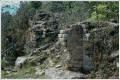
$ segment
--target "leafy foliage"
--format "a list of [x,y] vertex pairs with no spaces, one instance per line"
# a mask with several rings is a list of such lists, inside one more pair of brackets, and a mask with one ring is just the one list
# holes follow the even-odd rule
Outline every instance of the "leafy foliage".
[[105,21],[111,21],[118,22],[119,16],[118,12],[119,14],[119,6],[117,5],[119,5],[117,1],[115,2],[93,2],[93,3],[91,2],[88,4],[94,6],[92,7],[93,13],[92,11],[91,16],[89,20],[105,20],[103,21],[107,20]]

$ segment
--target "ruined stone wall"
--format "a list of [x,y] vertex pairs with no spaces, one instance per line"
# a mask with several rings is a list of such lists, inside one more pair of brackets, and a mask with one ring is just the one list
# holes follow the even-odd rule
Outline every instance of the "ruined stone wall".
[[31,39],[27,40],[26,45],[27,49],[26,47],[28,53],[32,53],[37,49],[35,48],[39,48],[41,44],[44,44],[44,41],[48,39],[49,38],[54,40],[55,36],[57,36],[58,31],[57,28],[57,26],[58,28],[57,23],[50,14],[44,13],[38,13],[32,18],[34,19],[30,19],[29,22],[29,27],[30,25],[29,32],[30,38]]
[[[67,51],[66,54],[68,54],[69,59],[68,57],[66,64],[67,64],[67,68],[74,70],[80,70],[78,69],[83,68],[88,71],[92,70],[94,67],[93,62],[97,61],[95,59],[96,56],[96,58],[102,55],[102,59],[105,56],[109,56],[109,52],[110,54],[113,46],[111,40],[113,39],[112,37],[117,34],[118,34],[119,30],[118,32],[117,29],[119,26],[116,24],[111,23],[107,22],[105,23],[103,22],[98,25],[98,22],[93,22],[95,23],[89,22],[79,22],[81,23],[77,23],[69,26],[69,28],[67,28],[64,30],[60,30],[60,33],[58,34],[59,40],[61,43],[61,44],[66,50]],[[119,43],[118,40],[117,43]],[[120,36],[115,36],[118,37]],[[114,48],[113,49],[114,51]]]
[[[33,42],[29,44],[33,45],[32,49],[36,48],[40,48],[38,47],[34,47],[40,42],[42,42],[38,39],[46,39],[48,34],[49,36],[54,35],[58,34],[59,41],[60,41],[61,45],[62,46],[59,46],[64,48],[64,52],[62,54],[66,56],[67,54],[67,56],[65,59],[66,66],[65,67],[69,68],[67,69],[77,70],[77,71],[82,68],[83,68],[88,71],[92,70],[93,69],[95,65],[93,65],[94,62],[98,62],[98,60],[105,58],[110,55],[111,52],[115,50],[118,50],[119,46],[119,34],[118,36],[119,30],[119,25],[115,23],[107,22],[79,22],[75,24],[71,25],[65,26],[65,29],[61,30],[60,29],[59,35],[58,33],[58,29],[56,24],[58,24],[54,22],[56,21],[50,21],[49,19],[50,15],[48,18],[44,16],[48,14],[40,14],[38,18],[34,23],[32,27],[30,27],[30,31],[31,37],[30,41]],[[31,52],[34,51],[33,49]],[[58,53],[57,51],[56,53]]]

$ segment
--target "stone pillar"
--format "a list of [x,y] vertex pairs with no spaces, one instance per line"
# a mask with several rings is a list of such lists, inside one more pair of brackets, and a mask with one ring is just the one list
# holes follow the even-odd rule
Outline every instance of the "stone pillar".
[[82,66],[83,62],[83,31],[82,27],[77,25],[73,25],[73,27],[72,27],[70,35],[68,39],[67,50],[69,51],[69,55],[70,59],[68,62],[68,68],[70,68],[70,69],[78,71]]

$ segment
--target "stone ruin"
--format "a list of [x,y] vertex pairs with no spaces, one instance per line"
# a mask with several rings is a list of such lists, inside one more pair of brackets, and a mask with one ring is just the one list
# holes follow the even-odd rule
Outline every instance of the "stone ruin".
[[[69,58],[67,60],[66,64],[68,69],[77,71],[81,69],[82,68],[87,71],[90,71],[96,66],[92,63],[95,62],[95,58],[93,57],[99,57],[102,53],[102,59],[103,57],[103,56],[108,57],[110,54],[112,49],[113,51],[115,50],[113,45],[114,45],[113,39],[116,39],[116,44],[118,44],[117,47],[119,46],[119,40],[118,42],[119,35],[118,37],[119,29],[119,25],[114,23],[106,22],[82,22],[75,24],[67,26],[66,26],[64,30],[60,30],[60,33],[58,34],[59,40],[60,41],[62,46],[66,49],[66,53],[67,53]],[[100,24],[99,25],[99,26],[96,25]]]
[[56,33],[57,31],[57,23],[54,19],[50,19],[53,18],[51,15],[43,13],[41,13],[35,16],[36,18],[37,16],[36,20],[33,20],[33,24],[31,28],[30,27],[31,35],[32,36],[34,37],[31,37],[31,41],[33,41],[39,39],[39,37],[44,38],[49,34],[50,35],[52,35]]
[[27,48],[25,49],[29,49],[30,47],[31,51],[28,51],[32,53],[33,53],[37,47],[38,49],[39,47],[39,46],[42,42],[41,41],[50,36],[51,37],[52,35],[53,39],[55,37],[57,37],[58,29],[57,23],[53,16],[49,14],[41,12],[37,14],[35,16],[29,20],[29,24],[30,26],[29,31],[30,33],[29,34],[30,38],[26,43]]
[[[119,49],[119,26],[117,23],[105,22],[100,21],[99,23],[98,21],[92,22],[79,22],[75,24],[65,26],[65,29],[58,31],[58,26],[56,21],[51,16],[51,15],[43,13],[41,13],[35,16],[36,17],[34,20],[34,18],[30,20],[30,24],[31,26],[29,30],[30,30],[30,40],[27,45],[30,49],[31,51],[29,52],[33,53],[37,47],[36,45],[39,45],[39,42],[43,43],[40,41],[44,39],[48,36],[51,35],[55,35],[55,38],[57,38],[57,33],[59,38],[58,42],[60,42],[62,48],[63,46],[64,48],[64,52],[58,55],[60,55],[65,54],[66,58],[65,59],[65,66],[63,62],[63,64],[66,68],[77,71],[83,68],[83,69],[87,71],[91,71],[96,65],[95,65],[92,63],[99,61],[97,60],[103,59],[111,54],[112,51],[115,51]],[[56,53],[58,53],[57,51]],[[50,54],[52,54],[51,52]]]

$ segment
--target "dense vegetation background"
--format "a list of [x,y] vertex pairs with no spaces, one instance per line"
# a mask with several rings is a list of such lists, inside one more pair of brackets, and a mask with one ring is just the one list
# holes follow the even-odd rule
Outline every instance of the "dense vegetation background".
[[[75,2],[74,1],[70,2],[66,1],[62,2],[40,2],[37,1],[33,2],[22,2],[20,3],[20,7],[17,11],[15,15],[10,15],[10,13],[8,12],[2,13],[2,20],[1,18],[2,24],[2,52],[3,54],[6,53],[6,49],[8,53],[7,56],[9,56],[8,60],[12,62],[13,61],[15,61],[16,57],[24,55],[26,55],[25,51],[24,50],[24,46],[26,42],[27,38],[26,40],[27,29],[31,26],[28,25],[28,20],[36,14],[40,12],[44,12],[49,13],[55,16],[55,18],[59,23],[59,29],[64,28],[64,25],[71,24],[76,22],[85,21],[91,21],[98,20],[116,22],[116,23],[119,22],[119,2],[115,1],[114,2],[110,1],[104,2],[83,2],[79,1]],[[8,64],[3,64],[5,63],[3,59],[2,65],[10,65]]]

